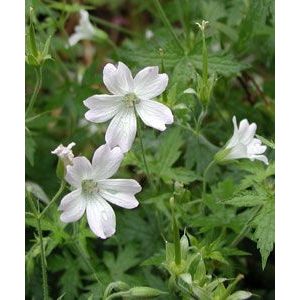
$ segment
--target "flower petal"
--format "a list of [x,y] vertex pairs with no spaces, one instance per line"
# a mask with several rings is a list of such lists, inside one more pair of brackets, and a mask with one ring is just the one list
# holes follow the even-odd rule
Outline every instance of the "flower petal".
[[60,210],[64,210],[60,217],[60,220],[65,223],[74,222],[78,220],[83,216],[86,206],[86,202],[84,198],[82,197],[80,188],[64,196],[59,207]]
[[106,132],[105,139],[111,148],[118,146],[122,149],[123,152],[127,152],[131,147],[135,137],[136,133],[136,119],[133,108],[125,108],[117,114],[110,123]]
[[105,200],[98,196],[98,198],[93,200],[89,200],[87,204],[86,210],[88,223],[91,229],[94,233],[96,235],[103,239],[105,239],[111,236],[115,233],[116,227],[116,221],[115,214],[112,208]]
[[108,90],[113,94],[118,95],[124,95],[133,91],[133,80],[131,72],[127,66],[121,62],[120,63],[119,61],[117,69],[114,65],[110,63],[106,64],[103,70],[103,81]]
[[84,39],[85,37],[85,35],[84,34],[79,32],[77,32],[73,33],[69,38],[68,41],[70,46],[73,46],[79,42],[79,41]]
[[106,179],[98,182],[100,186],[100,188],[108,191],[112,191],[125,193],[129,193],[134,194],[140,192],[142,188],[141,187],[139,183],[135,180],[131,179]]
[[259,160],[263,162],[267,165],[269,164],[268,159],[265,155],[252,155],[250,159],[252,160],[257,159],[255,160]]
[[92,170],[91,165],[88,159],[82,156],[78,156],[80,157],[75,157],[72,161],[72,165],[68,165],[67,168],[67,173],[65,177],[66,181],[71,185],[78,188],[81,187],[81,183],[83,179],[86,179],[91,176],[91,174]]
[[122,97],[113,95],[95,95],[90,97],[83,101],[84,105],[90,109],[90,110],[85,113],[85,118],[88,120],[92,122],[99,123],[104,122],[110,119],[117,114],[120,110],[122,106]]
[[245,145],[249,144],[253,140],[257,127],[258,126],[254,123],[250,124],[248,128],[241,138],[240,142],[244,143]]
[[112,149],[106,144],[101,146],[95,151],[92,161],[93,177],[95,180],[99,180],[109,178],[114,175],[117,171],[122,161],[124,156],[120,148],[119,147],[115,147]]
[[134,195],[125,193],[112,193],[104,190],[100,192],[102,197],[106,200],[114,204],[124,208],[131,209],[136,207],[140,204],[139,203],[135,197]]
[[141,99],[151,99],[159,95],[166,89],[168,82],[168,75],[164,73],[162,74],[158,74],[159,69],[157,68],[159,67],[147,67],[142,70],[138,72],[134,79],[134,93]]
[[164,131],[166,128],[165,124],[172,124],[174,120],[173,117],[171,110],[166,106],[158,102],[151,100],[142,100],[136,107],[137,112],[145,124],[161,131]]

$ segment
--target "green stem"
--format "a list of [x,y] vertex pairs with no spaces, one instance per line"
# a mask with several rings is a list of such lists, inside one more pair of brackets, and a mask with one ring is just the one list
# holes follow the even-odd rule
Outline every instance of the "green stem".
[[173,196],[170,200],[171,208],[172,212],[173,232],[174,245],[175,253],[175,261],[176,265],[180,265],[181,263],[181,253],[180,238],[178,226],[177,221],[175,215],[175,201]]
[[93,266],[92,265],[89,258],[85,255],[84,251],[83,251],[79,242],[76,237],[75,243],[74,243],[76,248],[80,255],[83,259],[88,267],[89,267],[93,274],[97,282],[102,286],[103,283],[101,281],[97,274],[97,272]]
[[42,67],[40,66],[36,68],[35,67],[36,81],[36,82],[34,90],[29,102],[29,104],[26,110],[25,114],[25,118],[28,116],[34,106],[38,94],[42,85]]
[[204,84],[204,86],[207,86],[208,76],[208,57],[206,44],[206,40],[204,30],[202,32],[202,40],[203,38],[202,45],[202,73]]
[[57,192],[48,204],[40,214],[39,217],[41,218],[51,206],[54,202],[56,202],[59,197],[63,191],[66,185],[65,181],[63,180],[62,179],[61,184],[59,190]]
[[134,107],[134,112],[136,117],[137,123],[137,131],[139,139],[140,145],[141,150],[142,154],[143,161],[147,175],[147,177],[151,185],[153,185],[150,174],[147,162],[146,160],[144,148],[142,136],[141,123],[139,119],[138,114],[137,114],[135,106]]
[[202,195],[202,199],[203,199],[206,193],[206,181],[207,183],[206,179],[208,178],[206,178],[208,173],[211,168],[215,163],[215,162],[213,159],[206,168],[203,174],[203,184]]
[[43,292],[43,298],[44,300],[48,300],[49,299],[48,292],[47,274],[46,263],[46,258],[44,249],[42,232],[40,219],[39,212],[36,208],[30,193],[27,193],[27,197],[29,201],[29,203],[36,219],[37,223],[38,234],[39,240],[40,249],[41,257],[42,278]]
[[181,43],[175,32],[164,11],[159,1],[160,0],[153,0],[153,2],[157,10],[162,21],[171,34],[173,36],[174,40],[180,49],[184,52],[184,48]]
[[262,206],[263,205],[260,205],[255,208],[257,209],[254,209],[252,215],[251,213],[250,217],[238,235],[230,244],[230,246],[235,247],[242,239],[247,233],[248,232],[250,228],[248,227],[250,222],[252,221],[260,210]]
[[37,218],[37,223],[39,240],[40,244],[41,258],[42,274],[43,286],[43,292],[44,300],[48,300],[49,299],[48,292],[47,273],[46,264],[46,259],[43,242],[43,238],[42,234],[40,218],[38,216]]

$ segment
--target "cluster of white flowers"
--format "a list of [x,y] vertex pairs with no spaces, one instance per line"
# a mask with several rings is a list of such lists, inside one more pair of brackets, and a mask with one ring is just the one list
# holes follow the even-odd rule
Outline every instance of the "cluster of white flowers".
[[141,191],[141,187],[137,181],[130,179],[110,179],[117,171],[126,152],[130,150],[136,134],[137,122],[136,117],[139,116],[145,124],[161,131],[166,129],[165,125],[173,123],[173,117],[171,109],[153,99],[158,96],[165,90],[168,83],[168,74],[159,74],[159,67],[148,67],[140,71],[134,78],[126,65],[119,61],[117,68],[109,63],[103,69],[103,81],[112,95],[93,95],[83,102],[90,109],[85,115],[87,120],[96,123],[104,122],[113,118],[108,128],[105,136],[106,144],[99,147],[95,152],[91,163],[83,156],[74,157],[71,149],[76,143],[71,143],[66,147],[59,145],[52,153],[57,155],[63,162],[66,168],[65,180],[69,183],[73,190],[62,199],[59,209],[62,213],[60,218],[64,223],[74,222],[80,219],[86,210],[88,223],[92,231],[101,238],[105,239],[113,235],[116,229],[115,213],[109,203],[125,208],[130,209],[137,207],[139,203],[134,195]]
[[[99,147],[95,152],[92,159],[92,163],[86,158],[82,156],[74,157],[71,149],[76,143],[71,143],[66,147],[59,145],[52,153],[57,155],[63,162],[66,168],[65,180],[69,183],[73,190],[62,199],[59,209],[62,213],[61,220],[66,223],[77,221],[82,217],[85,211],[90,228],[96,235],[103,239],[110,237],[115,233],[116,227],[115,214],[110,203],[129,209],[135,208],[139,204],[134,195],[141,191],[141,187],[137,181],[130,179],[108,179],[117,172],[125,153],[130,150],[136,135],[138,116],[148,126],[161,131],[166,130],[166,124],[173,124],[173,116],[171,110],[160,102],[155,101],[155,98],[164,92],[168,83],[168,74],[160,74],[157,66],[146,67],[137,73],[135,77],[124,63],[120,62],[115,66],[109,62],[103,69],[103,82],[111,94],[94,95],[83,101],[88,110],[85,115],[86,120],[96,123],[101,123],[112,119],[107,129],[105,136],[106,144]],[[266,149],[258,138],[254,138],[257,127],[255,123],[250,124],[246,119],[242,120],[238,128],[236,118],[233,116],[234,130],[233,135],[224,148],[216,155],[216,161],[223,161],[244,158],[261,160],[268,165],[268,160],[264,153]],[[94,30],[88,19],[88,13],[82,10],[80,24],[75,29],[75,34],[70,37],[70,44],[74,44],[81,39],[91,36]]]

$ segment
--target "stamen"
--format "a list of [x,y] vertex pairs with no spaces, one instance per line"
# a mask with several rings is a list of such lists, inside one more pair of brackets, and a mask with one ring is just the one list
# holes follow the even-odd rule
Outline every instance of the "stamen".
[[129,93],[127,94],[123,97],[123,101],[124,101],[127,107],[133,107],[135,103],[136,104],[140,102],[140,99],[133,93]]
[[94,180],[86,179],[88,180],[83,180],[81,184],[83,193],[89,195],[93,195],[99,192],[99,188],[97,182],[93,181]]

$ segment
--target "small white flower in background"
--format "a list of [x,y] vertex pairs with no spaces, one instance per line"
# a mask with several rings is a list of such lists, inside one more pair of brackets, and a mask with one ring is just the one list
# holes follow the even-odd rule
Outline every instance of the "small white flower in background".
[[90,97],[83,102],[90,109],[85,115],[86,119],[92,122],[99,123],[105,122],[112,118],[105,135],[105,139],[111,148],[117,146],[121,148],[123,152],[127,152],[131,147],[135,137],[137,124],[135,109],[139,116],[146,125],[162,131],[166,129],[165,124],[173,124],[173,116],[171,110],[166,106],[154,100],[153,99],[161,94],[165,90],[168,83],[168,75],[164,73],[159,75],[159,68],[156,66],[144,68],[133,77],[128,67],[120,61],[117,67],[110,63],[106,64],[103,71],[103,81],[107,88],[113,95],[95,95]]
[[75,27],[75,31],[69,38],[69,43],[72,47],[73,46],[81,40],[90,40],[94,37],[95,31],[95,29],[91,23],[90,24],[89,16],[88,12],[84,10],[80,10],[80,16],[79,23],[80,24]]
[[72,164],[72,163],[74,156],[74,155],[71,149],[76,145],[74,142],[72,142],[66,147],[61,144],[54,150],[50,152],[56,155],[63,161],[65,166]]
[[43,202],[47,204],[49,203],[49,199],[45,192],[44,191],[39,185],[35,183],[30,181],[26,181],[25,183],[25,187],[26,191],[32,194],[38,199]]
[[152,39],[154,36],[154,34],[152,30],[148,29],[146,29],[145,32],[145,38],[148,40]]
[[237,125],[236,116],[233,117],[234,131],[233,135],[226,145],[224,150],[220,152],[226,153],[223,155],[217,154],[217,157],[221,157],[221,160],[232,160],[236,159],[247,158],[251,160],[251,161],[258,160],[262,161],[266,164],[268,164],[268,160],[266,156],[262,154],[267,150],[267,146],[263,145],[260,139],[254,138],[256,132],[257,126],[255,123],[249,124],[248,119],[243,119],[240,123],[239,128]]
[[82,156],[74,157],[72,166],[67,166],[67,172],[65,179],[75,190],[65,196],[61,202],[59,208],[62,212],[60,219],[65,223],[74,222],[80,219],[86,210],[88,224],[93,232],[103,240],[115,234],[116,224],[115,214],[109,202],[124,208],[131,209],[137,207],[139,203],[134,195],[141,191],[141,187],[137,181],[130,179],[108,179],[116,173],[123,159],[123,154],[120,148],[116,147],[112,149],[106,144],[101,146],[96,150],[92,159],[92,163],[86,158]]

